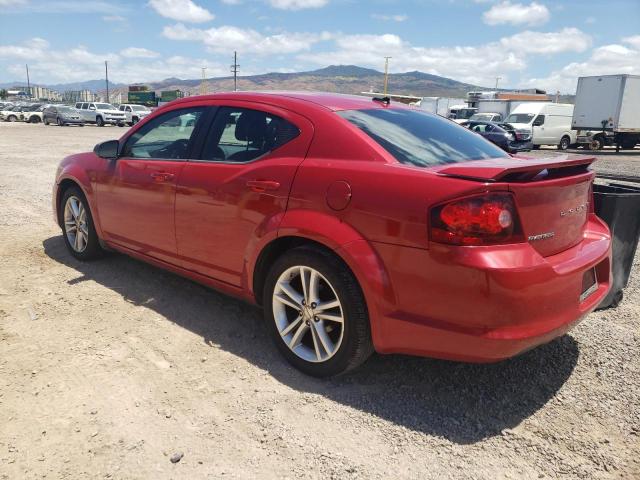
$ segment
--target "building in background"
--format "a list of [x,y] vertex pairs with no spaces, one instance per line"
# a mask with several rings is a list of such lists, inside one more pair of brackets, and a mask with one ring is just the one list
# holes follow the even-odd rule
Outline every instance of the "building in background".
[[68,91],[63,92],[62,96],[62,100],[67,103],[86,102],[93,102],[97,101],[97,95],[89,90],[85,89],[86,90]]

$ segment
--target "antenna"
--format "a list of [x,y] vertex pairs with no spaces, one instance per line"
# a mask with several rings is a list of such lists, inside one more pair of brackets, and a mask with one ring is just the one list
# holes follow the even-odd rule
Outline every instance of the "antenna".
[[237,74],[240,66],[237,62],[237,51],[234,51],[234,62],[232,66],[231,64],[231,72],[233,73],[234,83],[234,91],[237,91]]

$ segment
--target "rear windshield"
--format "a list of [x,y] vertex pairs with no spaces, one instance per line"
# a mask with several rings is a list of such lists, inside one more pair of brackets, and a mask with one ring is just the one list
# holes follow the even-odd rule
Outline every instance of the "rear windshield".
[[506,157],[506,153],[480,136],[453,122],[439,116],[408,109],[373,109],[369,110],[353,110],[336,112],[362,130],[377,142],[400,162],[421,167],[427,167],[460,162],[493,158]]

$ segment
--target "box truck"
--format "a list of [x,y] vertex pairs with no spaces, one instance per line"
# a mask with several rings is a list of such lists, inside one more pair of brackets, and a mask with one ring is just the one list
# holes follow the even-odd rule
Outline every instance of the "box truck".
[[459,105],[464,103],[465,99],[461,98],[445,97],[424,97],[413,104],[426,111],[446,117],[450,112],[450,108],[455,105]]
[[593,150],[598,150],[607,145],[614,145],[618,148],[631,149],[640,143],[640,76],[636,75],[620,74],[612,75],[580,77],[577,85],[575,107],[573,115],[571,129],[578,131],[577,143]]

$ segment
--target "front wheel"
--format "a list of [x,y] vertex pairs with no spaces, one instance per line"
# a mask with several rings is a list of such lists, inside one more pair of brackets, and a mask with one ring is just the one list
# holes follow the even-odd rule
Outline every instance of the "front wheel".
[[278,259],[271,269],[266,280],[263,299],[266,322],[278,348],[289,362],[304,373],[318,377],[325,377],[341,374],[362,364],[373,352],[367,307],[361,288],[351,271],[337,258],[330,253],[305,247],[292,250]]
[[63,121],[59,116],[56,121],[57,125],[62,127],[63,125],[64,127],[64,123]]
[[103,127],[105,123],[102,117],[98,116],[96,119],[96,125],[99,127]]
[[81,190],[77,187],[70,187],[64,193],[61,202],[62,211],[61,215],[63,234],[66,246],[72,255],[79,260],[90,260],[101,257],[104,252],[100,245],[91,214],[85,197]]
[[563,151],[568,149],[570,145],[570,138],[567,136],[563,136],[560,141],[560,142],[557,147],[558,149]]

